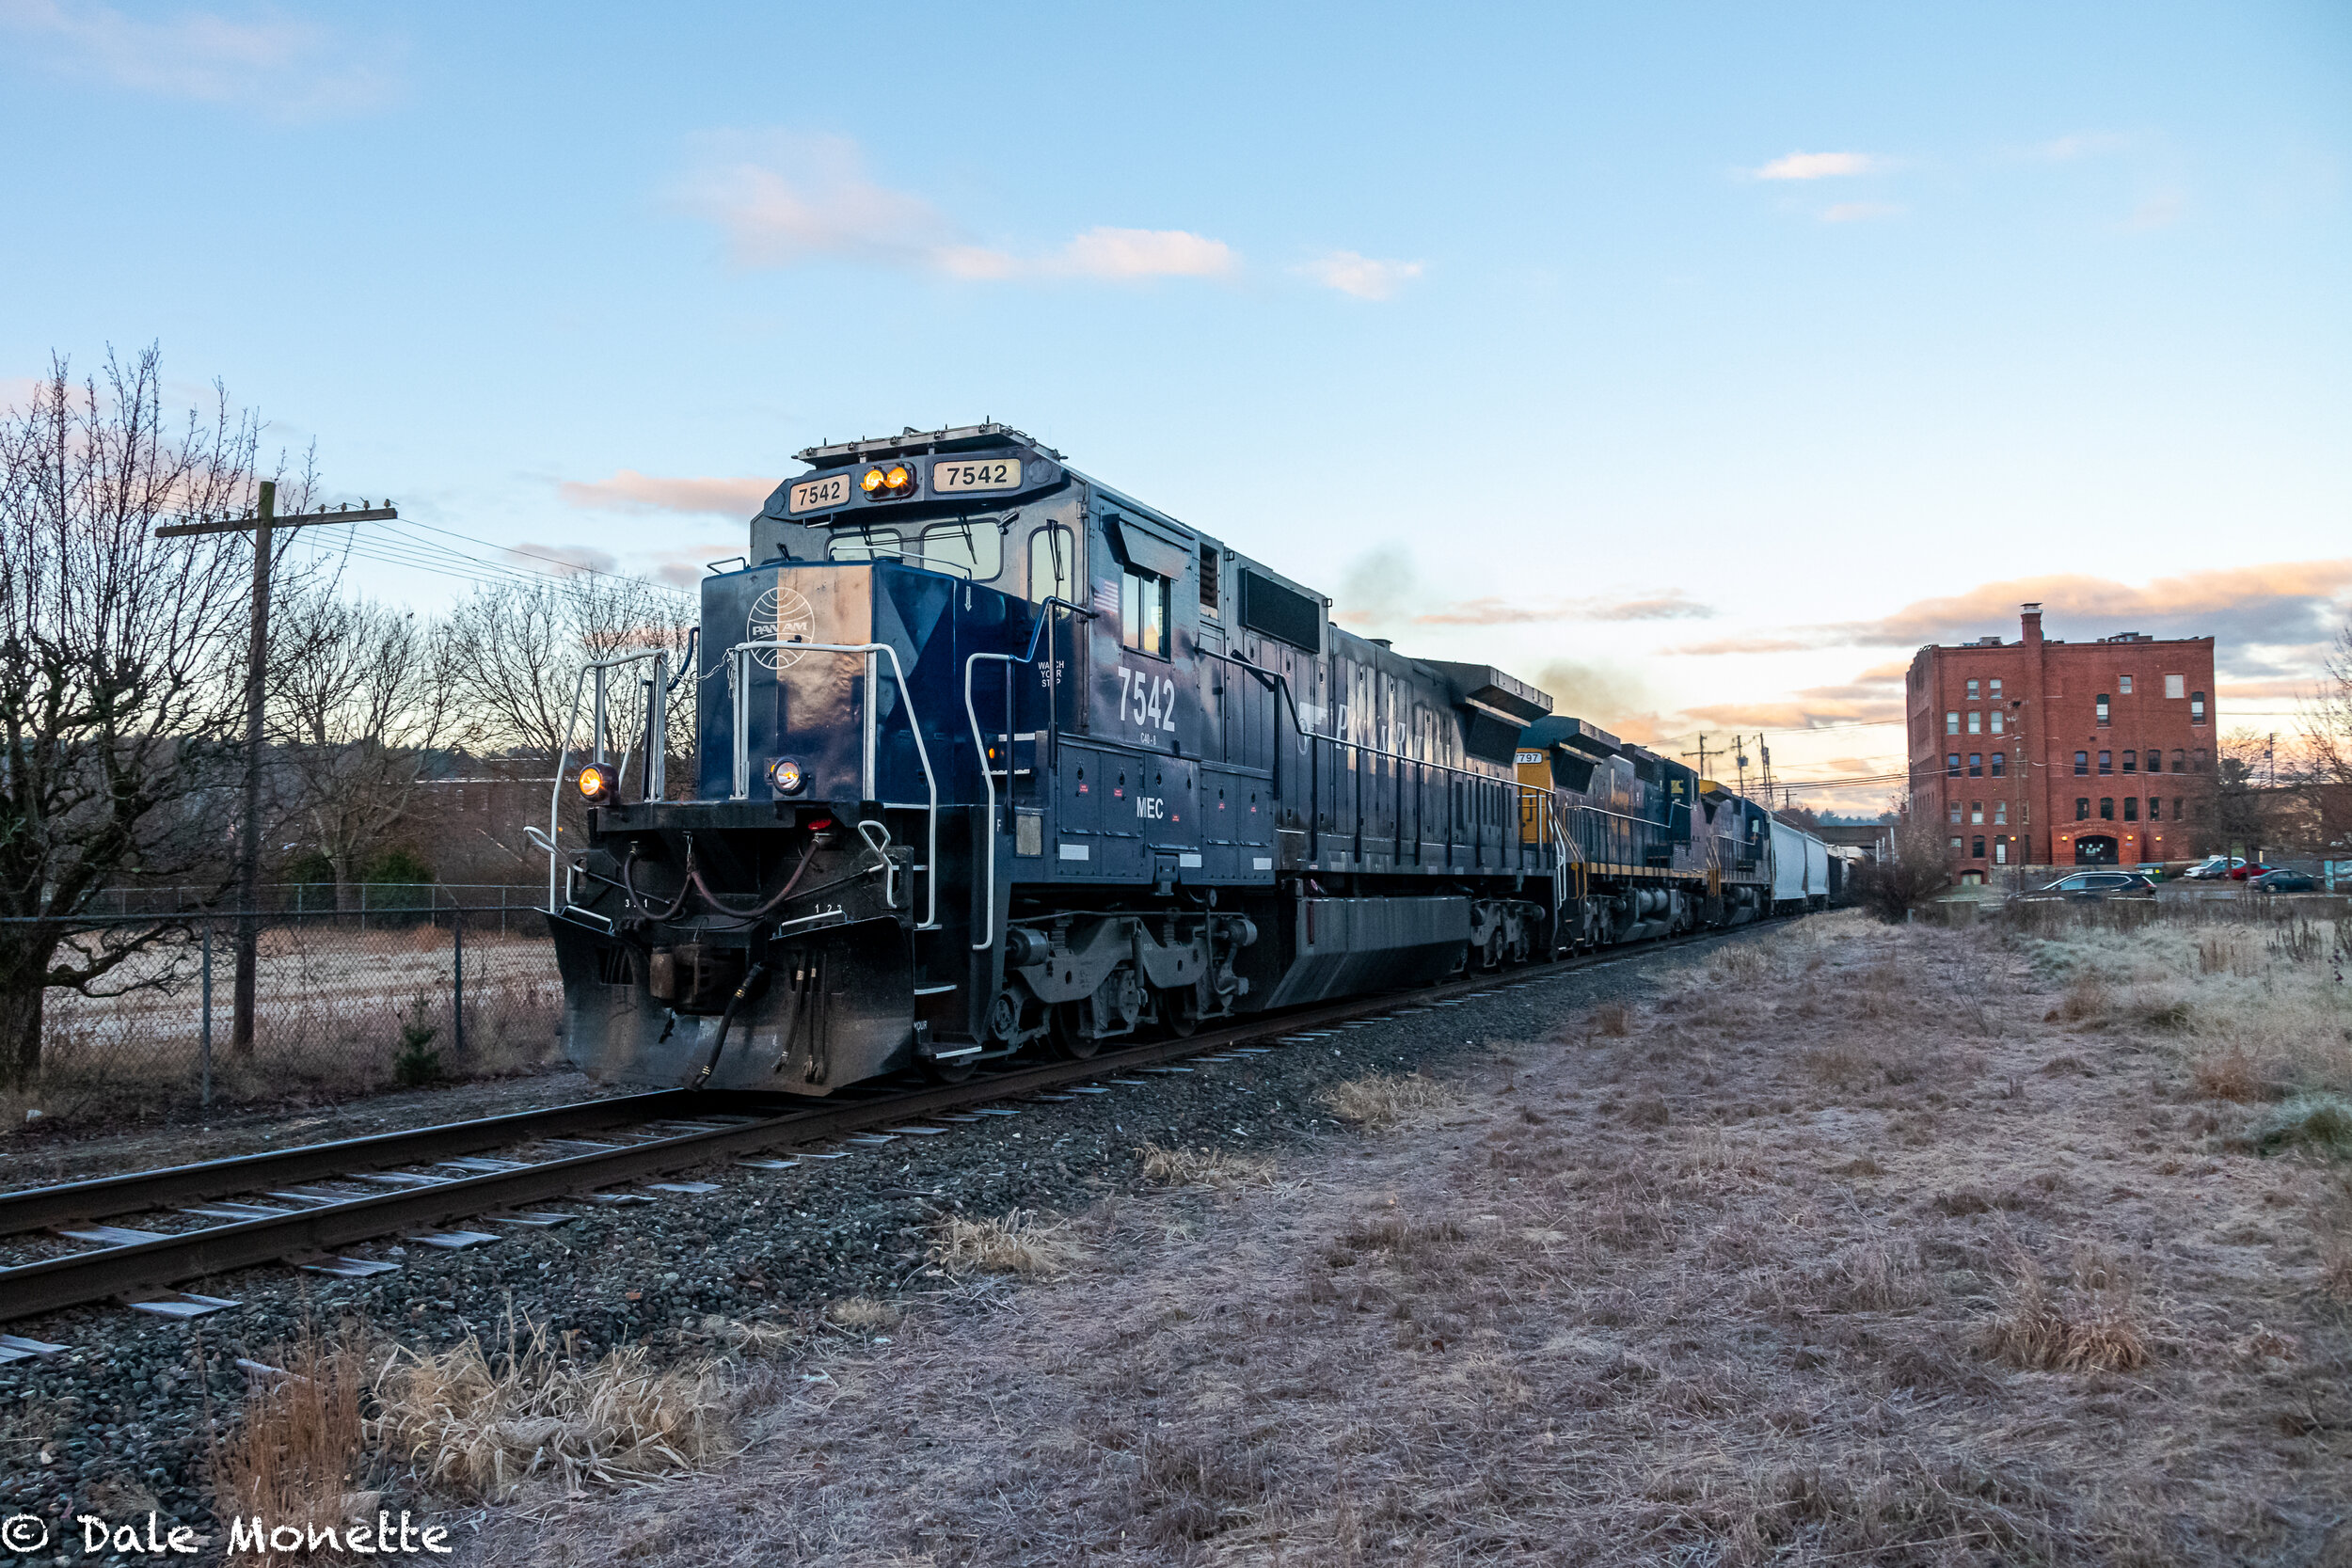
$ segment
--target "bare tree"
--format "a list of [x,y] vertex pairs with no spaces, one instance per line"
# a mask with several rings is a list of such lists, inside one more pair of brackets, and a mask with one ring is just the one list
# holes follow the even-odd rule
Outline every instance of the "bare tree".
[[273,732],[284,768],[293,776],[299,817],[334,871],[338,909],[355,908],[363,860],[408,808],[434,749],[451,740],[456,695],[452,641],[446,627],[413,614],[342,596],[334,581],[323,579],[282,596],[273,625]]
[[[455,675],[482,745],[553,758],[564,747],[582,671],[592,662],[640,650],[667,650],[675,672],[694,620],[691,603],[674,591],[643,579],[580,573],[567,578],[501,583],[482,588],[457,607],[451,619]],[[624,735],[641,721],[631,683],[622,683],[613,727]]]
[[2222,736],[2217,749],[2211,796],[2211,840],[2220,853],[2241,855],[2250,862],[2258,857],[2271,834],[2272,801],[2262,791],[2267,745],[2265,736],[2240,728]]
[[2329,784],[2352,788],[2352,621],[2339,629],[2325,664],[2322,681],[2302,705],[2303,758],[2311,773]]
[[251,540],[236,533],[154,539],[152,527],[182,514],[244,512],[252,502],[259,422],[250,412],[233,414],[219,389],[215,409],[167,428],[162,412],[159,356],[152,346],[125,363],[110,354],[101,377],[75,383],[59,358],[23,408],[0,412],[0,1082],[22,1083],[40,1070],[45,990],[130,984],[119,967],[157,936],[72,940],[98,893],[124,882],[224,873],[234,835]]

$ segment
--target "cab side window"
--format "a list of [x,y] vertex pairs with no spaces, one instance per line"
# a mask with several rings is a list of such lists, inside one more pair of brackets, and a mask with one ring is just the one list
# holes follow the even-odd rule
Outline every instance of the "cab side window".
[[1073,539],[1070,530],[1056,524],[1038,528],[1030,536],[1027,590],[1029,600],[1041,603],[1052,596],[1075,604],[1076,566]]
[[1161,658],[1168,657],[1169,580],[1131,567],[1122,570],[1120,584],[1121,641],[1127,647]]

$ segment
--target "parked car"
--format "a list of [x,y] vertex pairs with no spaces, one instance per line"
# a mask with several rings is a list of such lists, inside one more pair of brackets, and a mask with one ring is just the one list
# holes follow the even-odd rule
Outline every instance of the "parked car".
[[2181,874],[2184,879],[2217,879],[2229,877],[2234,869],[2247,863],[2242,858],[2220,855],[2210,856]]
[[2117,897],[2155,897],[2155,883],[2142,872],[2117,870],[2079,871],[2039,888],[2012,895],[2010,901],[2098,901]]
[[2248,879],[2248,889],[2269,893],[2318,892],[2322,890],[2320,881],[2312,876],[2287,869],[2276,869]]
[[2255,878],[2280,869],[2263,863],[2256,862],[2240,864],[2228,873],[2231,879],[2242,881],[2248,881]]

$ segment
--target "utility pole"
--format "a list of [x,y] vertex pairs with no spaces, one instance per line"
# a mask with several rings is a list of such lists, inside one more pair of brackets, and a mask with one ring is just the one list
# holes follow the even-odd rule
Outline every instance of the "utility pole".
[[379,508],[346,508],[278,518],[275,515],[276,483],[259,481],[257,511],[250,516],[229,519],[206,519],[155,529],[154,537],[229,532],[251,532],[254,551],[251,610],[246,690],[246,729],[237,884],[239,911],[235,935],[231,1047],[239,1055],[249,1055],[253,1045],[260,905],[261,809],[272,540],[274,529],[398,518],[389,500]]
[[[1735,732],[1734,742],[1734,756],[1739,781],[1739,793],[1745,798],[1745,773],[1749,765],[1749,759],[1742,743],[1742,737]],[[1769,807],[1769,799],[1766,803]]]
[[1698,736],[1698,744],[1695,752],[1686,752],[1679,754],[1685,757],[1695,756],[1697,761],[1697,771],[1703,781],[1708,778],[1707,764],[1708,750],[1705,732],[1701,732]]

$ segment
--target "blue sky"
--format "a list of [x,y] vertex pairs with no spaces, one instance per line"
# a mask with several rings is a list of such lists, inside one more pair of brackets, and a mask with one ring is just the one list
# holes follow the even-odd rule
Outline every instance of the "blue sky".
[[[1768,725],[1784,772],[1857,772],[1899,752],[1889,673],[1920,641],[2014,631],[2016,599],[2045,599],[2054,636],[2215,633],[2224,639],[2223,720],[2275,727],[2352,594],[2352,8],[2312,5],[971,8],[123,6],[0,0],[0,177],[14,242],[0,252],[0,399],[60,350],[82,360],[156,339],[191,392],[217,374],[347,497],[394,495],[408,516],[480,539],[675,577],[740,546],[743,506],[810,441],[993,417],[1031,431],[1086,467],[1334,594],[1343,619],[1436,657],[1484,657],[1546,682],[1570,708],[1658,737]],[[370,565],[370,592],[432,606],[462,582]]]

